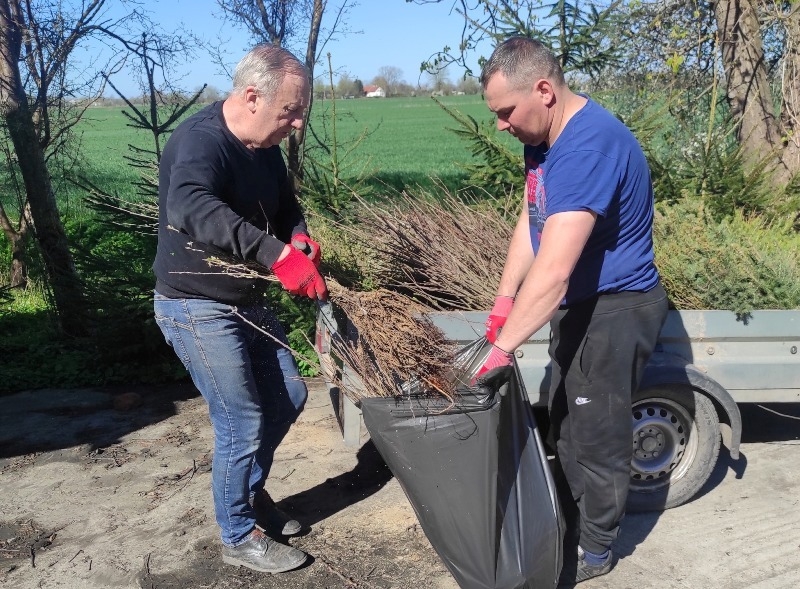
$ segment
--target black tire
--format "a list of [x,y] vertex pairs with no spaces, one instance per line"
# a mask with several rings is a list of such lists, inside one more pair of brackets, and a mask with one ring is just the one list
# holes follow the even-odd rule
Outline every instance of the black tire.
[[676,385],[670,386],[662,385],[638,391],[633,400],[633,459],[631,467],[631,484],[627,502],[627,512],[660,511],[681,505],[691,499],[707,481],[716,464],[720,447],[719,419],[713,403],[707,396],[687,386]]

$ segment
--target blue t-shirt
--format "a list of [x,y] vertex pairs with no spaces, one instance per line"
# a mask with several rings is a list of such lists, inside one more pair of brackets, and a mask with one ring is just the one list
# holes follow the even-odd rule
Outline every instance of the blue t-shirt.
[[631,131],[619,120],[595,102],[588,100],[587,104],[571,118],[551,148],[526,145],[524,151],[527,175],[525,194],[528,202],[531,236],[534,253],[538,253],[544,223],[549,215],[569,211],[594,211],[597,215],[594,228],[571,276],[564,304],[568,305],[582,301],[599,293],[611,293],[625,291],[648,291],[658,284],[658,273],[654,263],[652,230],[654,199],[649,169],[644,153]]

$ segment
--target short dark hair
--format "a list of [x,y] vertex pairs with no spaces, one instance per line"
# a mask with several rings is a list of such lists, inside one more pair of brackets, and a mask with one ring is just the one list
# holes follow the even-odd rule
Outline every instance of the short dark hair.
[[263,94],[270,97],[277,91],[286,75],[293,74],[308,79],[308,72],[306,66],[295,56],[287,50],[272,44],[259,44],[249,51],[236,66],[233,78],[233,93],[243,92],[247,86],[254,86]]
[[536,80],[546,78],[559,85],[565,85],[564,75],[560,64],[550,49],[540,42],[526,37],[512,37],[497,46],[488,60],[483,66],[480,81],[484,90],[492,76],[501,72],[507,79],[511,88],[522,89],[534,84]]

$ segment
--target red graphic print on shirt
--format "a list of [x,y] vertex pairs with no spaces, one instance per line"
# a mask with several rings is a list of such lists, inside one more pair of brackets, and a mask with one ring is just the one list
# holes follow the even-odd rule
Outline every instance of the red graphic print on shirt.
[[525,193],[528,205],[531,238],[534,251],[537,254],[546,217],[546,195],[545,191],[543,173],[539,163],[530,157],[525,157],[525,163],[527,172]]

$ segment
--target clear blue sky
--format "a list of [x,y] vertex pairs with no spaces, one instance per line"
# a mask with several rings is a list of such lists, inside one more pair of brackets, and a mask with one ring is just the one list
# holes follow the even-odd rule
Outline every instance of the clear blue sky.
[[[458,47],[463,22],[461,16],[451,11],[454,0],[448,0],[432,5],[409,4],[403,0],[359,0],[346,17],[347,34],[339,34],[322,49],[322,62],[317,67],[317,76],[327,71],[326,53],[330,51],[335,73],[344,72],[367,83],[377,75],[381,66],[393,66],[402,70],[402,79],[415,86],[420,78],[419,65],[445,46]],[[226,27],[220,30],[221,16],[216,0],[150,0],[143,5],[154,20],[160,23],[165,33],[182,27],[207,40],[213,40],[219,36],[229,39],[225,46],[225,59],[233,65],[249,47],[249,41],[243,31]],[[179,86],[190,91],[206,82],[224,92],[230,88],[230,78],[221,72],[202,51],[192,64],[181,67],[182,79]],[[137,92],[135,85],[126,75],[120,74],[111,79],[123,92],[133,94]],[[454,81],[462,75],[463,71],[452,68],[448,76]],[[327,21],[323,25],[329,25],[333,14],[329,11]],[[297,46],[296,53],[302,55],[304,47]],[[330,0],[330,5],[339,5],[339,0]],[[477,71],[477,54],[472,68]],[[426,82],[427,78],[424,74],[420,81]]]

